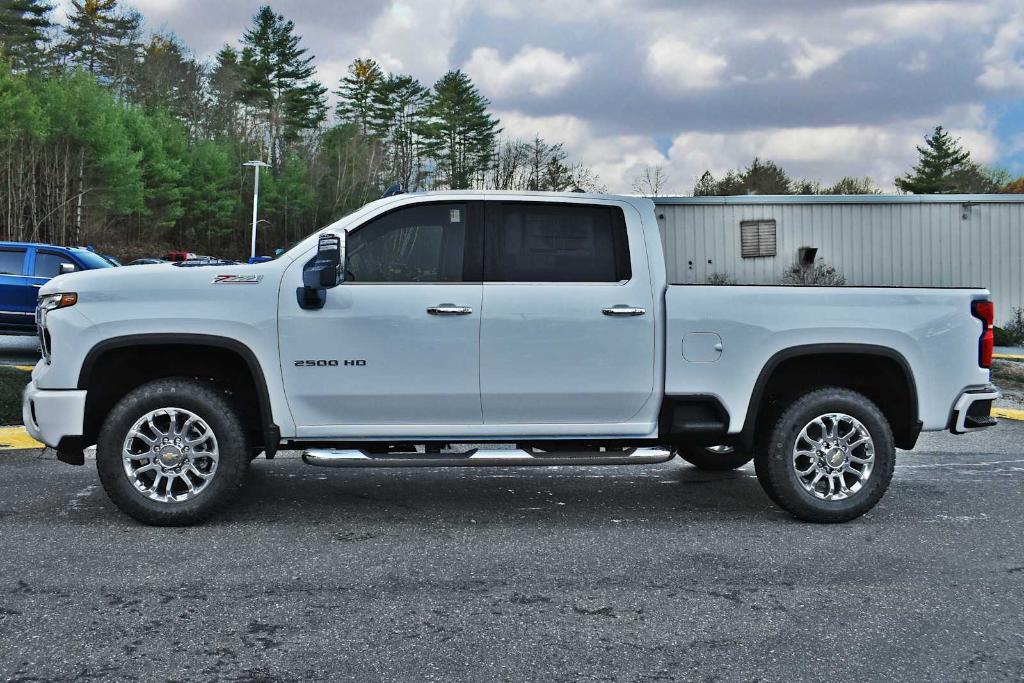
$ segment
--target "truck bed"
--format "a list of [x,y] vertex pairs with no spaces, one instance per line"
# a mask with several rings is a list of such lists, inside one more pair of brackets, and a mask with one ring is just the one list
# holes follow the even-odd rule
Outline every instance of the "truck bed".
[[987,384],[990,373],[978,365],[978,340],[983,324],[971,314],[971,302],[989,297],[985,289],[670,285],[666,292],[666,369],[665,392],[667,396],[706,396],[716,398],[728,415],[729,433],[741,432],[747,409],[760,378],[795,348],[826,353],[871,349],[906,364],[916,385],[919,418],[925,430],[946,429],[954,401],[965,388]]

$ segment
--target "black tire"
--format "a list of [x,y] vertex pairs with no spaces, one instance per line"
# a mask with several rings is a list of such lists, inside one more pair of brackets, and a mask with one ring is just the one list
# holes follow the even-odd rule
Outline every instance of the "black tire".
[[[240,414],[229,398],[208,383],[188,378],[168,378],[151,381],[138,387],[123,397],[108,414],[100,431],[96,455],[97,468],[104,489],[120,510],[144,524],[162,526],[184,526],[199,523],[222,511],[230,504],[240,487],[251,458],[251,451]],[[216,438],[219,459],[212,477],[198,494],[188,500],[163,502],[151,499],[134,487],[122,462],[122,448],[129,432],[138,420],[150,412],[163,408],[177,408],[189,411],[206,422]]]
[[[767,443],[756,451],[755,466],[759,479],[770,498],[797,518],[810,522],[833,523],[848,521],[864,514],[875,506],[888,488],[895,467],[895,447],[890,425],[881,410],[864,395],[844,388],[830,387],[816,390],[796,400],[785,409],[770,432]],[[842,499],[827,500],[817,497],[803,486],[794,466],[794,447],[802,430],[816,418],[831,413],[845,414],[860,422],[867,431],[874,445],[874,457],[871,471],[860,489]]]
[[712,447],[691,446],[678,449],[678,453],[680,457],[698,469],[705,471],[726,471],[736,469],[750,462],[753,456],[745,451],[732,449],[724,452],[711,450]]

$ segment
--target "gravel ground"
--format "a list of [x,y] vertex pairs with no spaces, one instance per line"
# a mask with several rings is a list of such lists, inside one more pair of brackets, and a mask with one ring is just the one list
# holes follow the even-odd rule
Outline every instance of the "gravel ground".
[[1022,680],[1024,669],[1024,423],[1005,422],[990,431],[965,437],[926,434],[917,452],[902,454],[890,492],[872,513],[848,525],[820,526],[797,523],[768,502],[749,469],[712,476],[675,462],[650,467],[335,471],[310,468],[293,457],[255,461],[243,498],[227,515],[203,527],[181,529],[142,528],[111,507],[91,466],[73,468],[30,452],[0,454],[0,680],[64,680],[93,678],[167,680],[822,680]]

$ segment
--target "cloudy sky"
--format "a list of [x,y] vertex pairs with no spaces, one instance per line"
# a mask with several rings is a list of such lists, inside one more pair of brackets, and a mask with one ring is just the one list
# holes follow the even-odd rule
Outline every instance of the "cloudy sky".
[[[320,79],[333,89],[353,57],[372,56],[389,71],[410,73],[429,84],[448,69],[463,68],[491,101],[507,135],[563,141],[572,156],[594,167],[610,190],[626,191],[644,165],[665,166],[671,192],[687,193],[705,168],[717,173],[748,163],[755,155],[777,161],[795,175],[828,182],[844,175],[870,175],[885,188],[917,158],[913,147],[938,123],[953,131],[978,160],[1024,174],[1024,2],[1020,0],[879,1],[869,0],[420,0],[280,0],[271,6],[293,20],[318,65]],[[234,44],[261,3],[238,0],[131,0],[153,30],[174,32],[201,57],[210,57],[225,41]]]

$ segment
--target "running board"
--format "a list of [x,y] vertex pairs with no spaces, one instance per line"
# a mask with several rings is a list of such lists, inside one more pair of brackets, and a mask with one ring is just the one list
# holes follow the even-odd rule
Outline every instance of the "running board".
[[475,449],[467,452],[448,455],[412,453],[375,453],[364,450],[350,449],[308,449],[302,454],[303,461],[310,465],[328,467],[406,467],[565,466],[653,464],[669,461],[676,454],[669,448],[644,447],[608,452],[589,451],[577,452],[532,453],[521,449]]

